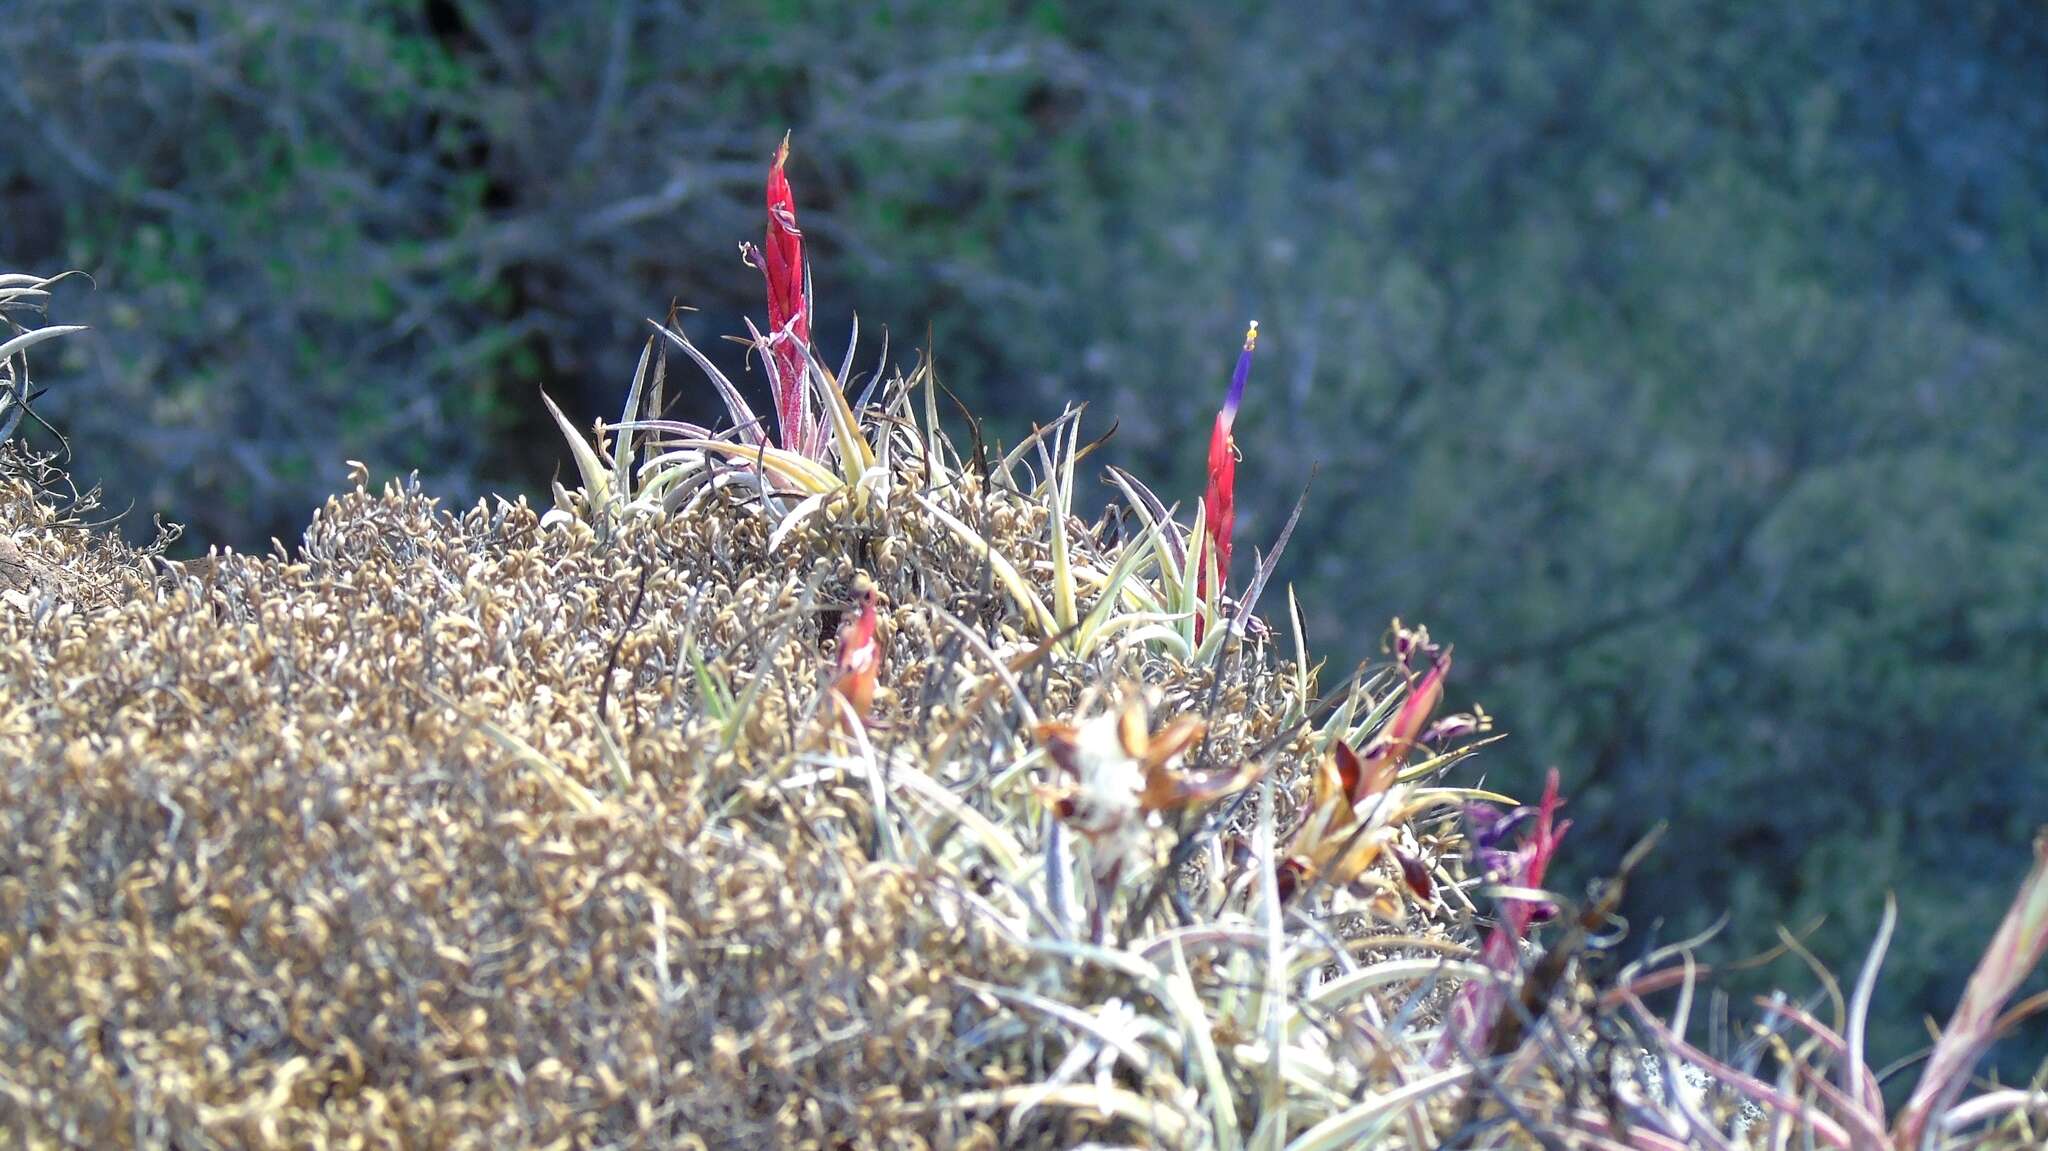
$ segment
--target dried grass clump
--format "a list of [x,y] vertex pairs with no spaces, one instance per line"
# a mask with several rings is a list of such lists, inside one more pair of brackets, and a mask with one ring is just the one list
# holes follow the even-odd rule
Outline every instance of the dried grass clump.
[[83,611],[107,607],[128,595],[144,557],[158,553],[176,538],[176,529],[165,529],[148,549],[130,548],[109,532],[97,531],[90,517],[101,507],[98,489],[79,492],[51,454],[32,452],[21,440],[0,440],[0,599],[18,611]]
[[[46,460],[0,458],[0,979],[0,1134],[25,1147],[892,1147],[1136,1145],[1174,1147],[1937,1147],[2038,1145],[2041,1090],[1962,1091],[1982,1049],[2042,1005],[2007,1003],[2048,944],[2048,843],[1906,1109],[1889,1125],[1861,1044],[1878,955],[1832,1024],[1781,1000],[1737,1051],[1688,1042],[1694,941],[1620,968],[1607,960],[1623,885],[1647,846],[1582,901],[1540,890],[1566,828],[1554,782],[1537,807],[1452,783],[1448,773],[1490,740],[1485,713],[1437,716],[1451,651],[1396,620],[1384,662],[1326,686],[1293,609],[1280,629],[1255,614],[1292,522],[1231,598],[1228,559],[1235,466],[1223,418],[1205,500],[1183,516],[1129,474],[1108,472],[1121,504],[1091,522],[1073,512],[1085,444],[1072,410],[1007,451],[946,436],[931,370],[875,377],[857,400],[817,357],[788,248],[766,270],[790,317],[754,343],[775,390],[776,438],[672,321],[651,340],[620,419],[584,434],[556,410],[579,473],[547,512],[502,499],[453,514],[405,480],[374,489],[360,464],[291,551],[174,563],[83,529]],[[702,366],[734,410],[722,431],[659,420],[671,348]],[[1669,1018],[1644,1000],[1677,990]]]

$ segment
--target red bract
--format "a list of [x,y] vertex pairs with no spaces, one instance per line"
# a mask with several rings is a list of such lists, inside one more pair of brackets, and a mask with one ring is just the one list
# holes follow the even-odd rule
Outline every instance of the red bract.
[[856,716],[865,719],[871,709],[882,667],[882,651],[877,637],[878,619],[877,608],[878,594],[872,585],[863,583],[857,592],[858,613],[841,626],[832,690],[845,699]]
[[1431,667],[1412,688],[1408,697],[1380,735],[1368,749],[1365,757],[1368,773],[1394,772],[1403,764],[1416,744],[1424,726],[1441,701],[1444,680],[1451,666],[1451,651],[1445,647]]
[[790,138],[786,135],[776,154],[766,187],[767,227],[760,264],[766,279],[770,325],[769,343],[774,364],[774,396],[782,447],[812,455],[814,430],[807,425],[808,406],[804,402],[810,334],[811,302],[801,231],[797,228],[795,205],[785,170]]
[[[1507,997],[1508,979],[1518,969],[1521,939],[1545,905],[1511,897],[1502,901],[1500,919],[1483,945],[1480,961],[1500,977],[1470,980],[1461,988],[1431,1060],[1439,1066],[1461,1049],[1475,1059],[1482,1053]],[[1531,831],[1511,857],[1504,874],[1493,877],[1495,881],[1517,888],[1536,889],[1542,886],[1549,862],[1571,822],[1553,820],[1560,803],[1558,772],[1552,768]]]
[[[1197,595],[1205,603],[1209,598],[1209,569],[1212,559],[1219,587],[1227,582],[1231,555],[1235,508],[1234,496],[1236,453],[1232,429],[1251,365],[1258,335],[1257,322],[1253,321],[1249,326],[1224,406],[1218,412],[1212,431],[1208,459],[1208,476],[1204,499],[1207,558],[1198,557]],[[1204,626],[1198,615],[1196,633],[1198,642]]]

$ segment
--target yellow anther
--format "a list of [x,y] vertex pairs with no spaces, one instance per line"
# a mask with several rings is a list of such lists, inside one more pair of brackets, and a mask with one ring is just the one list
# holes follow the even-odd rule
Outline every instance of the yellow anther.
[[1251,351],[1255,349],[1258,336],[1258,322],[1254,320],[1250,322],[1244,343],[1244,351]]

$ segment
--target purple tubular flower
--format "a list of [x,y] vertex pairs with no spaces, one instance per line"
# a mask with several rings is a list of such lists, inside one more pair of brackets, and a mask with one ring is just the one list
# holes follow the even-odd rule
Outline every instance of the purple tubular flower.
[[1257,324],[1253,323],[1235,367],[1225,402],[1219,412],[1226,428],[1231,427],[1240,405],[1254,358]]
[[1465,813],[1473,828],[1473,843],[1481,850],[1491,850],[1516,830],[1527,818],[1535,813],[1533,808],[1521,806],[1504,811],[1490,804],[1472,804]]

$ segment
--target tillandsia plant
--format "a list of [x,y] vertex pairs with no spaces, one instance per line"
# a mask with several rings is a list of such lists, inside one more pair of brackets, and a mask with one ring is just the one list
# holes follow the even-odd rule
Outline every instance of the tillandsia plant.
[[[1506,813],[1478,804],[1471,809],[1473,858],[1489,881],[1504,888],[1498,919],[1482,946],[1481,961],[1499,978],[1470,981],[1461,988],[1432,1056],[1433,1063],[1443,1067],[1454,1054],[1470,1058],[1485,1051],[1491,1031],[1506,1003],[1511,979],[1519,969],[1523,941],[1533,923],[1552,917],[1552,907],[1541,898],[1545,874],[1571,821],[1556,822],[1555,814],[1561,803],[1558,771],[1550,770],[1541,802],[1535,809],[1518,808]],[[1500,847],[1506,836],[1526,822],[1529,826],[1523,841],[1511,851]]]
[[[744,258],[762,272],[767,288],[770,331],[751,330],[747,342],[765,366],[775,409],[774,437],[733,382],[694,345],[671,316],[644,351],[621,418],[587,438],[548,400],[584,478],[580,491],[557,490],[558,521],[583,516],[602,535],[629,513],[676,515],[706,491],[736,482],[753,484],[780,540],[838,499],[860,508],[902,496],[918,504],[943,530],[980,554],[994,578],[1040,635],[1081,656],[1115,643],[1142,642],[1199,664],[1217,656],[1230,629],[1210,626],[1226,617],[1222,588],[1234,541],[1235,449],[1231,433],[1259,332],[1252,323],[1212,436],[1209,483],[1202,511],[1189,531],[1135,477],[1114,472],[1144,528],[1112,547],[1107,522],[1087,526],[1074,518],[1075,464],[1095,446],[1081,443],[1077,407],[998,457],[977,456],[971,469],[938,428],[937,385],[928,360],[910,377],[886,376],[888,351],[857,403],[846,397],[859,335],[858,321],[837,374],[820,362],[812,336],[810,279],[787,171],[787,135],[768,170],[766,243],[741,245]],[[1010,505],[1044,523],[1042,560],[1004,554],[957,501],[935,502],[929,493],[955,483]],[[732,420],[725,431],[658,417],[670,347],[688,355],[714,384]],[[1291,518],[1230,617],[1242,631],[1260,627],[1252,613],[1295,523]],[[1041,594],[1026,570],[1035,561],[1050,565],[1050,595]],[[1043,468],[1019,483],[1035,453]]]
[[[1401,844],[1402,830],[1419,817],[1439,807],[1463,805],[1465,797],[1444,789],[1416,789],[1401,781],[1401,771],[1441,700],[1450,662],[1450,650],[1427,649],[1434,658],[1430,668],[1418,676],[1408,671],[1408,659],[1422,650],[1406,647],[1409,633],[1397,627],[1398,667],[1413,678],[1398,709],[1360,755],[1340,736],[1314,768],[1311,812],[1293,836],[1278,876],[1279,896],[1286,901],[1308,884],[1353,885],[1382,855],[1394,859],[1407,892],[1426,904],[1435,898],[1435,886],[1427,864],[1417,851]],[[1407,910],[1395,886],[1380,882],[1367,907],[1383,919],[1398,922]]]
[[[765,335],[748,320],[750,349],[759,353],[769,384],[776,421],[773,437],[732,380],[686,337],[674,315],[647,341],[621,418],[586,439],[544,393],[542,397],[569,444],[583,482],[579,493],[558,490],[557,503],[564,511],[584,504],[597,524],[607,525],[630,511],[673,513],[721,476],[703,467],[712,456],[735,464],[776,496],[823,498],[879,477],[877,451],[842,386],[851,374],[860,337],[857,319],[840,370],[835,374],[816,359],[811,330],[812,291],[793,196],[785,171],[790,144],[786,135],[771,164],[766,186],[767,223],[764,247],[742,243],[742,258],[762,272],[767,288],[769,330]],[[697,424],[659,418],[668,346],[680,348],[712,381],[733,422],[723,434]],[[645,460],[636,460],[635,433],[646,433]]]
[[1036,788],[1039,799],[1049,805],[1056,819],[1082,836],[1090,852],[1089,869],[1097,884],[1091,909],[1091,938],[1102,943],[1120,880],[1153,872],[1162,858],[1160,839],[1166,814],[1206,804],[1237,792],[1255,778],[1248,766],[1199,774],[1187,771],[1180,762],[1207,728],[1202,718],[1182,715],[1155,733],[1150,717],[1155,705],[1142,691],[1126,688],[1123,702],[1077,722],[1040,723],[1033,733],[1058,770],[1055,779]]
[[30,405],[39,393],[32,392],[26,352],[47,340],[85,329],[83,325],[44,325],[29,327],[16,318],[24,314],[45,315],[52,286],[74,272],[48,278],[20,273],[0,274],[0,442],[10,438],[25,419],[34,417]]
[[[1966,986],[1962,1001],[1935,1041],[1919,1080],[1894,1122],[1888,1124],[1879,1073],[1866,1060],[1865,1031],[1881,967],[1896,925],[1896,904],[1888,898],[1874,942],[1846,1002],[1833,978],[1820,971],[1836,1013],[1832,1025],[1778,994],[1757,1001],[1764,1015],[1753,1039],[1734,1052],[1705,1051],[1686,1036],[1697,978],[1708,971],[1691,954],[1701,939],[1674,944],[1624,968],[1610,987],[1598,992],[1598,1010],[1625,1009],[1648,1040],[1651,1092],[1625,1095],[1627,1124],[1583,1112],[1572,1117],[1574,1128],[1638,1147],[1693,1146],[1728,1148],[1807,1146],[1857,1151],[2034,1151],[2048,1125],[2048,1065],[2025,1088],[1991,1086],[1964,1100],[1973,1070],[1993,1042],[2048,1009],[2048,993],[2011,1003],[2012,997],[2048,954],[2048,826],[2034,840],[2034,863]],[[1643,996],[1669,986],[1679,988],[1678,1005],[1669,1021],[1648,1009]],[[1766,1059],[1777,1065],[1775,1077],[1762,1069]],[[1658,967],[1676,958],[1683,965]],[[1799,949],[1788,933],[1787,948]]]
[[[2048,827],[2033,841],[2034,864],[1967,984],[1962,999],[1936,1043],[1925,1070],[1897,1120],[1892,1134],[1900,1151],[1918,1151],[1936,1141],[1936,1135],[1966,1128],[2032,1107],[2048,1127],[2048,1096],[2039,1090],[1990,1092],[1972,1101],[1967,1110],[1956,1105],[1968,1087],[1970,1075],[1997,1037],[2011,1032],[2023,1020],[2048,1008],[2048,995],[2037,995],[2008,1011],[2009,1000],[2048,955]],[[1860,1047],[1861,1020],[1852,1029],[1852,1051]],[[1872,982],[1881,953],[1871,956]],[[1887,926],[1894,910],[1887,906]]]

